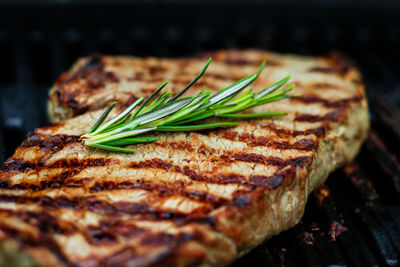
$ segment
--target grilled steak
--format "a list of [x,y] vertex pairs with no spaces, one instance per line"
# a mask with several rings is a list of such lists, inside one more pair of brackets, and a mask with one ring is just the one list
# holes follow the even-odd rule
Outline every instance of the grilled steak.
[[[160,134],[156,143],[135,145],[136,153],[125,154],[84,147],[78,137],[89,130],[103,110],[94,111],[35,130],[5,163],[0,173],[0,259],[10,265],[69,266],[156,266],[227,265],[267,238],[295,225],[303,214],[307,197],[312,190],[324,182],[330,172],[354,158],[366,136],[369,125],[366,100],[359,73],[337,54],[327,58],[285,56],[259,51],[222,51],[214,54],[215,61],[192,92],[204,87],[216,90],[255,71],[264,58],[270,63],[254,84],[254,89],[260,89],[289,73],[301,97],[253,108],[257,111],[276,111],[289,113],[284,117],[244,121],[234,128],[188,133]],[[64,74],[51,91],[50,117],[54,120],[71,117],[85,111],[98,109],[115,99],[122,103],[120,109],[138,97],[149,94],[164,80],[171,80],[174,86],[168,86],[175,92],[197,74],[205,60],[201,58],[169,59],[114,57],[89,57],[78,61],[69,74]]]

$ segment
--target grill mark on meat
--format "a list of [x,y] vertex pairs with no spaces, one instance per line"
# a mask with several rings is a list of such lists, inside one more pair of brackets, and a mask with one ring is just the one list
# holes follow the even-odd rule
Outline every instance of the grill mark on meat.
[[143,71],[136,70],[133,74],[133,76],[126,79],[129,81],[142,81],[144,77],[144,73],[145,74]]
[[246,142],[250,146],[262,146],[271,147],[277,149],[283,149],[285,150],[290,149],[306,151],[312,151],[318,145],[313,140],[309,139],[301,139],[292,144],[286,141],[281,142],[277,141],[274,141],[272,137],[254,136],[253,134],[245,133],[244,133],[239,135],[239,141]]
[[[142,80],[147,82],[146,83],[146,84],[159,83],[161,83],[165,81],[165,77],[162,77],[153,76],[149,77],[145,79]],[[153,87],[153,91],[155,90]]]
[[[231,162],[235,160],[246,162],[252,162],[246,160],[246,158],[236,154],[228,150],[218,150],[202,144],[196,149],[189,143],[182,141],[180,142],[175,142],[161,143],[155,142],[154,145],[165,147],[169,146],[170,148],[184,151],[189,152],[194,152],[199,153],[205,155],[210,155],[216,157],[221,161],[226,162]],[[306,131],[296,131],[292,134],[296,136],[298,135],[309,134],[313,133],[318,136],[324,134],[324,127],[318,127],[320,128],[310,129]],[[308,150],[309,148],[303,144],[307,143],[311,144],[308,140],[310,139],[302,139],[296,142],[295,141],[296,148],[290,148],[290,146],[286,149],[293,149]],[[231,140],[235,140],[239,133],[231,131],[225,132],[224,130],[221,134],[227,139]],[[263,162],[258,162],[268,165],[268,164],[272,165],[279,166],[276,159],[278,157],[265,157]],[[285,161],[283,159],[281,166],[285,166]],[[287,143],[281,143],[280,146],[285,145]],[[255,154],[249,153],[254,156],[260,154]],[[250,154],[248,153],[242,153],[245,154]]]
[[30,189],[34,191],[38,191],[53,188],[61,188],[62,186],[71,187],[79,187],[89,180],[86,178],[79,181],[68,181],[68,178],[75,176],[86,168],[106,166],[110,164],[118,164],[119,161],[115,159],[93,158],[89,158],[81,160],[74,158],[69,159],[61,159],[49,165],[45,166],[39,162],[37,163],[26,162],[19,160],[8,159],[2,170],[6,172],[14,171],[25,172],[33,170],[37,173],[43,168],[52,169],[63,169],[62,173],[48,177],[39,181],[23,180],[17,184],[13,184],[9,181],[2,181],[0,184],[0,188],[5,189],[21,190]]
[[126,108],[135,102],[138,98],[138,97],[132,94],[133,95],[130,95],[128,99],[125,102],[124,100],[123,107]]
[[[232,56],[234,57],[229,57],[225,58],[222,62],[229,65],[236,65],[241,66],[245,65],[260,66],[263,60],[252,60],[247,58],[243,58]],[[267,59],[266,58],[267,66],[272,67],[276,67],[281,65],[280,63],[271,59]],[[217,57],[216,62],[220,62]]]
[[[49,188],[59,188],[63,186],[72,187],[79,187],[83,181],[71,181],[67,183],[66,179],[79,173],[82,169],[87,167],[104,166],[109,164],[113,161],[110,159],[87,159],[80,161],[76,159],[62,159],[46,166],[40,163],[33,163],[10,160],[6,162],[4,169],[6,171],[14,170],[25,171],[32,169],[40,169],[44,167],[49,168],[74,168],[74,171],[66,171],[45,181],[41,181],[40,185],[25,183],[10,186],[9,182],[3,182],[0,187],[11,189],[26,189],[41,190]],[[290,164],[291,160],[285,161],[275,157],[266,157],[252,153],[239,153],[233,154],[229,152],[219,156],[220,160],[226,162],[238,161],[259,163],[279,166],[283,167]],[[214,177],[209,177],[199,174],[187,167],[174,166],[174,171],[181,173],[196,181],[203,181],[223,184],[228,183],[241,183],[245,182],[244,177],[233,174],[220,174]],[[148,162],[139,162],[139,167],[153,167],[162,168],[168,170],[173,166],[169,163],[154,159],[151,164]],[[307,140],[300,140],[295,143],[297,149],[307,150],[313,146],[313,141]],[[174,148],[180,148],[189,151],[193,151],[193,147],[187,143],[174,143],[170,145]],[[31,145],[37,145],[39,141],[38,137],[32,136],[33,139],[28,139],[26,146]],[[203,146],[198,149],[198,153],[206,154],[206,151],[216,152],[209,148]],[[53,138],[54,140],[46,143],[55,144],[59,144],[60,138]],[[238,134],[232,131],[225,136],[235,136]]]
[[346,75],[344,74],[348,73],[351,68],[350,64],[341,54],[337,53],[332,53],[330,57],[330,66],[328,67],[322,67],[318,66],[310,68],[308,71],[311,72],[316,72],[329,74],[335,72],[341,75]]
[[254,175],[249,178],[249,181],[252,186],[253,191],[254,190],[260,187],[268,188],[269,190],[278,188],[280,186],[284,183],[292,180],[296,178],[297,172],[298,169],[303,167],[308,164],[311,164],[312,160],[312,157],[301,157],[293,160],[292,165],[288,168],[281,171],[276,174],[270,176]]
[[34,191],[40,191],[50,189],[59,189],[63,187],[74,188],[85,187],[85,184],[90,182],[95,178],[85,178],[77,180],[70,180],[69,178],[74,176],[78,174],[81,170],[77,170],[79,171],[74,171],[70,172],[66,171],[62,172],[61,174],[49,177],[45,180],[41,180],[40,182],[32,183],[28,181],[23,181],[17,184],[12,184],[9,182],[1,184],[0,188],[12,190],[26,190],[28,189]]
[[332,89],[343,90],[344,88],[332,83],[326,82],[306,82],[306,83],[298,81],[292,81],[294,82],[290,82],[286,85],[291,85],[291,84],[295,85],[296,88],[315,89]]
[[0,229],[3,233],[7,233],[9,237],[19,243],[21,247],[43,247],[47,249],[56,256],[59,261],[68,266],[72,266],[72,265],[66,256],[62,251],[60,247],[54,240],[50,235],[41,233],[38,237],[31,236],[18,230],[8,226],[0,222]]
[[[266,165],[271,165],[275,166],[284,167],[291,164],[294,159],[284,159],[277,157],[269,156],[269,157],[254,153],[248,153],[242,152],[236,153],[226,152],[218,156],[222,163],[227,163],[236,161],[260,163]],[[152,158],[154,159],[136,162],[131,162],[129,166],[133,168],[142,168],[149,167],[162,169],[166,170],[170,170],[172,168],[182,167],[178,165],[175,166],[170,162],[157,158]]]
[[[247,184],[246,180],[244,176],[232,173],[226,174],[221,173],[213,176],[208,176],[197,172],[187,166],[182,167],[177,165],[174,165],[169,162],[164,161],[160,159],[154,158],[155,159],[138,162],[132,162],[129,167],[134,168],[157,168],[183,174],[187,176],[192,180],[213,183],[222,184],[239,183],[244,185]],[[275,157],[267,157],[257,154],[237,153],[230,156],[234,160],[267,164],[278,166],[282,168],[288,165],[292,165],[301,160],[307,160],[311,157],[302,157],[285,160]],[[67,178],[77,174],[76,171],[70,172],[66,171],[59,175],[52,177],[45,181],[41,181],[40,187],[38,186],[34,189],[39,190],[49,188],[58,188],[64,185]],[[134,183],[125,183],[115,184],[106,182],[102,184],[97,183],[97,184],[89,190],[96,191],[103,190],[108,188],[112,189],[116,187],[121,189],[126,188],[139,187],[139,185]],[[33,185],[29,184],[20,184],[11,186],[9,182],[4,181],[0,186],[9,189],[14,188],[23,189],[28,188],[32,188]],[[298,147],[307,147],[313,145],[313,143],[306,139],[298,141]],[[94,163],[90,162],[83,166],[95,166],[98,159],[94,159]],[[61,167],[64,163],[62,159],[60,163],[55,163],[54,166]],[[79,166],[81,163],[74,161],[74,166]],[[147,186],[140,186],[144,188]]]
[[[27,211],[20,211],[2,209],[0,213],[7,213],[8,216],[15,216],[39,231],[39,240],[45,238],[44,242],[49,242],[50,248],[54,249],[54,245],[58,246],[57,242],[49,235],[56,234],[64,235],[66,236],[78,233],[84,237],[88,243],[95,245],[108,244],[117,242],[118,238],[131,238],[145,235],[146,239],[154,239],[153,243],[150,241],[141,242],[140,245],[158,246],[166,245],[163,241],[166,233],[154,233],[147,229],[141,228],[135,225],[120,221],[99,221],[98,225],[89,225],[86,227],[77,228],[74,223],[66,222],[60,223],[60,221],[44,210],[40,210],[39,212]],[[22,245],[31,245],[24,242]],[[2,227],[0,224],[0,230]]]
[[323,125],[320,127],[307,129],[302,131],[298,130],[292,130],[284,128],[278,128],[276,124],[272,123],[269,124],[261,126],[261,128],[267,129],[273,132],[279,136],[291,136],[295,137],[300,135],[304,135],[304,136],[312,134],[316,135],[317,137],[321,137],[325,135],[326,130],[328,130],[328,126],[327,125]]
[[[143,235],[156,239],[160,237],[162,238],[165,233],[152,233],[150,230],[138,227],[138,226],[121,221],[99,221],[98,225],[89,225],[86,227],[77,228],[74,223],[66,222],[61,223],[58,219],[47,212],[43,209],[37,212],[29,211],[20,211],[2,209],[0,213],[7,213],[8,216],[15,216],[39,231],[39,236],[55,234],[65,235],[68,236],[77,233],[82,234],[89,244],[96,245],[108,243],[115,243],[118,238],[128,238],[137,237]],[[157,244],[157,240],[150,245],[156,246]],[[1,195],[0,199],[4,199],[7,196]],[[8,196],[9,199],[16,199],[12,196]],[[158,245],[164,245],[160,241]],[[54,239],[50,241],[56,243]],[[143,242],[142,245],[146,245]]]
[[39,143],[39,147],[44,150],[49,150],[47,151],[55,152],[62,149],[67,145],[71,143],[75,143],[79,141],[80,136],[60,135],[53,135],[43,139],[41,143]]
[[286,160],[276,157],[266,157],[261,155],[255,154],[237,153],[234,157],[239,157],[241,161],[242,160],[247,162],[266,163],[269,165],[273,165],[278,166],[282,168],[291,165],[295,164],[296,165],[300,162],[306,161],[312,159],[310,156],[305,156],[293,158]]
[[290,100],[295,102],[310,103],[320,103],[324,106],[328,108],[345,108],[349,106],[350,104],[359,102],[363,100],[363,96],[359,95],[353,96],[354,97],[339,100],[331,101],[320,97],[315,95],[301,95],[303,96],[292,98],[290,98]]
[[[301,139],[295,142],[296,143],[292,143],[285,141],[275,141],[273,137],[257,136],[253,134],[247,133],[238,133],[232,130],[228,132],[224,131],[218,131],[198,132],[198,134],[210,135],[213,134],[221,138],[233,141],[238,141],[246,143],[249,147],[255,147],[259,146],[272,148],[277,149],[285,150],[289,150],[293,149],[294,150],[311,151],[317,147],[317,143],[310,139]],[[310,145],[305,146],[306,142]]]
[[[88,187],[89,192],[95,193],[96,192],[129,189],[138,189],[147,191],[152,193],[156,192],[159,197],[174,196],[179,195],[195,201],[210,205],[215,208],[227,203],[227,199],[213,194],[201,191],[187,191],[183,181],[175,181],[174,183],[166,184],[161,184],[151,183],[143,179],[138,179],[135,181],[124,181],[120,182],[108,181],[98,181]],[[34,191],[39,191],[51,188],[52,189],[66,187],[76,188],[84,186],[85,183],[89,183],[95,179],[93,178],[86,178],[75,180],[67,180],[68,176],[61,174],[47,179],[37,184],[31,184],[25,180],[19,184],[11,185],[9,181],[0,181],[0,188],[5,189],[16,189],[23,190],[30,189]]]
[[201,172],[197,172],[193,169],[188,166],[184,166],[182,167],[178,165],[173,165],[160,159],[154,159],[138,162],[132,162],[129,167],[137,169],[146,168],[153,168],[164,169],[164,170],[182,174],[186,176],[192,180],[196,181],[219,184],[244,183],[246,180],[244,176],[232,173],[228,174],[207,175]]
[[[173,165],[171,162],[164,161],[157,158],[152,158],[154,159],[144,161],[136,162],[132,162],[129,167],[137,169],[146,168],[155,168],[173,172],[183,174],[188,177],[192,180],[196,181],[200,181],[209,183],[224,184],[247,184],[247,180],[245,176],[233,173],[220,173],[208,175],[198,173],[194,170],[186,166]],[[275,157],[266,157],[258,154],[250,153],[234,153],[229,160],[221,156],[224,161],[236,160],[246,162],[251,162],[264,164],[278,166],[282,168],[288,165],[292,165],[296,163],[300,160],[307,160],[312,157],[307,156],[285,160]],[[305,147],[313,145],[304,140],[304,144],[301,144],[301,146]],[[300,147],[300,143],[298,146]]]
[[166,68],[160,65],[156,65],[152,66],[145,66],[145,69],[147,69],[150,75],[153,76],[157,74],[161,74],[166,72],[167,70]]
[[307,71],[312,72],[326,73],[329,74],[327,73],[332,73],[334,72],[333,68],[329,67],[313,67],[311,68]]
[[96,225],[90,225],[86,228],[87,232],[85,234],[86,238],[90,242],[94,244],[105,243],[114,243],[118,237],[127,238],[131,238],[140,236],[145,234],[149,235],[151,231],[138,227],[135,225],[120,221],[110,221],[112,222],[105,221],[101,221]]
[[275,189],[280,186],[283,182],[283,176],[281,175],[265,176],[259,175],[255,175],[251,177],[250,178],[250,182],[258,187],[262,186],[263,187],[270,189]]
[[82,114],[90,110],[90,106],[86,104],[80,104],[74,99],[74,95],[71,94],[71,97],[70,95],[67,101],[66,99],[64,106],[66,106],[71,109],[74,117],[78,115]]
[[112,163],[116,164],[120,161],[116,159],[102,158],[87,158],[80,160],[77,158],[64,158],[56,161],[50,164],[46,165],[40,162],[28,162],[20,160],[15,160],[11,158],[6,161],[3,167],[3,171],[7,172],[12,171],[26,172],[32,170],[39,171],[44,168],[48,169],[61,168],[65,169],[68,168],[67,172],[72,172],[76,174],[76,171],[80,171],[85,168],[94,167],[99,167],[106,166]]
[[342,54],[335,52],[330,55],[331,64],[333,69],[338,73],[342,75],[344,75],[347,73],[348,73],[351,68],[351,66],[349,62]]
[[303,114],[297,114],[294,120],[296,121],[305,122],[318,122],[322,121],[339,122],[343,122],[345,121],[347,116],[346,115],[343,110],[335,110],[333,111],[328,113],[324,115]]
[[21,147],[27,148],[32,147],[38,145],[43,141],[40,137],[36,135],[32,135],[22,142]]
[[330,83],[313,83],[312,86],[313,88],[322,89],[339,89],[342,88],[337,85]]
[[25,172],[30,170],[39,166],[39,164],[37,163],[26,162],[21,160],[15,160],[11,158],[4,163],[2,170],[6,172],[15,171]]
[[[232,75],[230,74],[229,76],[225,74],[219,73],[213,73],[209,72],[208,74],[207,72],[203,74],[203,77],[206,78],[206,77],[212,79],[228,81],[237,81],[242,79],[244,77],[242,76],[236,75]],[[193,75],[193,73],[184,73],[188,75]]]
[[235,140],[239,133],[234,131],[228,130],[226,130],[222,132],[222,138],[231,140]]
[[36,135],[31,135],[25,140],[23,142],[21,146],[25,148],[36,146],[44,150],[48,150],[52,152],[54,152],[58,150],[60,150],[67,145],[71,143],[79,142],[79,136],[69,135],[54,135],[47,137],[43,139]]
[[207,224],[211,226],[214,224],[213,219],[209,217],[207,213],[212,209],[204,207],[197,208],[189,213],[184,213],[177,211],[173,211],[166,209],[156,209],[150,205],[139,203],[135,203],[124,201],[118,201],[110,203],[106,201],[98,199],[93,196],[68,198],[64,196],[54,197],[52,198],[48,196],[27,196],[0,194],[0,202],[9,202],[23,204],[35,204],[46,209],[51,210],[70,209],[79,211],[80,210],[87,210],[105,216],[119,217],[124,214],[136,216],[139,220],[160,221],[165,220],[173,222],[178,225],[185,225],[189,223],[194,223]]
[[134,181],[113,182],[105,181],[97,182],[90,188],[90,192],[96,192],[112,190],[125,189],[138,189],[145,190],[149,192],[156,193],[159,197],[176,196],[182,196],[187,198],[193,200],[200,202],[204,204],[209,204],[216,208],[229,202],[227,199],[214,195],[214,194],[196,190],[194,191],[187,191],[184,181],[175,181],[174,183],[166,184],[157,184],[153,182],[149,182],[142,179]]
[[[179,233],[178,235],[174,235],[162,232],[156,233],[153,232],[149,229],[141,228],[133,224],[130,224],[124,221],[100,221],[98,225],[90,225],[86,228],[87,232],[85,233],[88,241],[94,244],[109,243],[114,243],[119,238],[137,238],[143,236],[145,237],[140,241],[140,245],[145,246],[151,246],[153,247],[166,245],[166,242],[169,243],[173,240],[168,239],[172,239],[179,238]],[[188,235],[191,237],[193,235]]]
[[[154,247],[155,245],[160,246],[168,246],[169,250],[165,252],[160,254],[150,262],[145,265],[151,266],[170,265],[168,263],[171,258],[173,263],[173,260],[175,251],[183,244],[189,240],[193,238],[194,234],[190,233],[179,233],[174,235],[166,233],[146,237],[141,241],[140,245]],[[140,262],[143,255],[139,255],[135,248],[131,246],[126,246],[109,256],[99,262],[100,266],[119,266],[126,265],[128,262],[132,265],[138,265],[137,261]],[[197,262],[199,265],[203,260],[204,255],[201,254],[197,255],[191,255],[191,261],[195,266]]]

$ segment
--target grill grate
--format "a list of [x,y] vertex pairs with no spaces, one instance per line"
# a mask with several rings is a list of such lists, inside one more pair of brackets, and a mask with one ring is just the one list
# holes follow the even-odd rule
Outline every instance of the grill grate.
[[[237,261],[233,266],[279,266],[283,264],[287,266],[365,266],[398,265],[400,254],[400,111],[393,106],[400,105],[400,56],[398,49],[400,42],[400,25],[393,23],[397,9],[386,11],[379,24],[365,24],[369,17],[343,9],[327,10],[327,14],[341,14],[341,16],[317,16],[319,9],[311,11],[299,6],[298,13],[305,13],[300,18],[294,12],[287,15],[292,18],[285,23],[280,16],[283,9],[260,6],[230,7],[225,11],[236,16],[234,22],[217,23],[221,16],[221,10],[199,5],[199,13],[182,12],[182,8],[173,5],[165,6],[165,12],[155,10],[147,5],[143,4],[127,10],[124,6],[112,9],[121,15],[112,23],[102,18],[108,14],[105,7],[92,10],[90,6],[73,12],[74,6],[62,8],[55,6],[44,11],[33,8],[21,8],[15,17],[16,11],[4,9],[0,25],[13,25],[6,28],[0,28],[0,72],[1,103],[0,162],[10,156],[31,129],[48,123],[46,112],[47,91],[53,81],[79,57],[96,52],[100,53],[169,56],[187,55],[206,50],[224,48],[257,47],[283,52],[314,54],[326,53],[334,49],[342,52],[358,63],[367,85],[371,109],[372,128],[369,138],[354,163],[332,174],[326,185],[310,196],[304,217],[299,225],[265,242]],[[26,23],[35,16],[41,18],[28,27],[18,19],[24,18]],[[333,241],[332,234],[347,228]],[[255,15],[239,16],[241,10]],[[151,21],[156,15],[163,23]],[[364,11],[374,14],[373,8]],[[87,17],[87,12],[93,12],[92,17]]]

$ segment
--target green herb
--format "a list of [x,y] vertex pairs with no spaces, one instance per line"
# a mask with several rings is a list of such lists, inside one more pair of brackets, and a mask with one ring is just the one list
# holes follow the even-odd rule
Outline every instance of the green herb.
[[288,82],[290,75],[259,92],[255,93],[251,89],[238,96],[248,86],[259,76],[265,65],[264,60],[257,73],[250,75],[212,95],[211,91],[202,90],[197,96],[181,97],[204,73],[211,62],[211,57],[199,74],[182,90],[173,97],[162,90],[168,82],[164,82],[153,94],[143,102],[144,98],[140,98],[115,117],[104,123],[116,103],[112,103],[101,116],[88,133],[82,136],[83,141],[85,145],[118,152],[135,152],[130,148],[120,147],[140,143],[154,142],[158,138],[143,135],[151,132],[164,131],[172,132],[179,131],[194,131],[224,127],[230,127],[238,125],[235,121],[227,122],[197,123],[207,118],[215,117],[237,119],[258,118],[272,116],[283,116],[288,114],[280,112],[246,113],[237,113],[249,108],[284,99],[299,96],[287,94],[293,89],[294,85],[281,89],[284,84]]

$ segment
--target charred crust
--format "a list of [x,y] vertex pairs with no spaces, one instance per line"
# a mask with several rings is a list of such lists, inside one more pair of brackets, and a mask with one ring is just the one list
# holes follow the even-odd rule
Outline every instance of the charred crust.
[[310,72],[326,73],[333,73],[334,71],[334,69],[330,67],[322,67],[316,66],[318,67],[313,67],[308,70]]
[[225,130],[224,132],[223,130],[222,138],[231,140],[235,140],[237,138],[238,134],[238,132],[233,131],[229,130]]
[[297,102],[308,103],[321,103],[324,107],[331,108],[345,108],[349,107],[352,103],[357,103],[363,100],[364,96],[360,95],[352,96],[354,97],[339,100],[331,101],[328,100],[314,95],[304,95],[299,97],[291,98],[291,101]]
[[[53,153],[57,151],[61,150],[67,145],[71,143],[74,143],[79,142],[79,136],[65,135],[55,135],[44,138],[42,138],[39,136],[35,134],[36,135],[31,135],[22,143],[21,147],[26,148],[32,147],[36,146],[40,148],[44,154],[49,153]],[[54,126],[49,126],[52,127],[56,127]]]
[[28,136],[28,138],[22,142],[21,147],[27,148],[30,147],[35,146],[41,143],[42,141],[43,140],[39,137],[35,135],[30,135],[32,136]]
[[130,95],[128,99],[124,102],[123,107],[127,108],[129,106],[135,102],[135,101],[139,98],[134,95]]
[[[239,57],[231,56],[233,57],[229,57],[225,58],[223,62],[228,65],[233,65],[242,66],[247,65],[260,66],[262,62],[262,60],[251,60],[247,58]],[[279,66],[282,65],[278,62],[271,59],[266,59],[267,65],[267,66],[272,67]]]
[[217,51],[207,51],[209,52],[205,52],[199,53],[193,57],[189,58],[191,59],[187,59],[190,60],[192,59],[191,58],[201,59],[207,59],[211,57],[217,59],[218,59],[219,52]]
[[35,163],[25,162],[21,160],[16,160],[12,158],[9,158],[4,164],[2,170],[6,172],[14,171],[25,172],[37,167],[38,165]]
[[321,67],[323,66],[317,66],[313,67],[308,70],[310,72],[314,72],[323,73],[327,74],[336,73],[340,75],[345,75],[351,70],[352,66],[352,64],[341,54],[337,52],[333,52],[329,57],[329,65],[331,66],[327,66]]
[[[150,262],[145,265],[147,266],[172,266],[176,265],[176,254],[179,247],[186,242],[194,238],[196,234],[188,233],[179,233],[175,234],[161,233],[154,233],[148,230],[146,234],[140,242],[140,246],[145,247],[151,247],[151,248],[164,246],[168,246],[169,250],[164,253],[159,254]],[[121,249],[109,256],[100,261],[100,265],[105,266],[120,266],[124,265],[128,262],[131,264],[136,265],[136,259],[140,262],[141,258],[146,256],[145,254],[139,253],[134,247],[128,246]],[[196,257],[190,260],[193,262],[202,263],[203,261],[203,255],[196,255]]]
[[296,178],[298,168],[301,168],[312,163],[312,157],[301,157],[299,158],[292,159],[291,163],[289,168],[284,169],[276,174],[269,176],[255,175],[250,177],[249,182],[253,191],[260,187],[268,189],[268,190],[275,189],[282,185],[283,183],[288,182]]
[[187,191],[185,188],[185,184],[181,181],[177,181],[173,183],[167,184],[158,184],[147,182],[143,180],[132,182],[133,181],[116,182],[97,182],[90,188],[90,192],[98,192],[107,190],[130,189],[138,189],[145,190],[149,192],[155,193],[161,198],[169,196],[173,196],[177,195],[186,197],[193,200],[209,204],[215,208],[216,208],[228,202],[226,199],[206,192],[200,191]]
[[244,208],[252,204],[253,202],[253,200],[251,196],[242,192],[241,193],[237,192],[235,192],[233,200],[232,205],[239,208]]
[[155,66],[150,66],[147,68],[150,75],[156,75],[161,73],[165,73],[167,69],[165,67],[158,65],[153,65]]
[[17,184],[11,185],[7,180],[7,183],[3,183],[2,188],[13,189],[30,189],[35,191],[44,190],[50,188],[59,188],[63,186],[72,187],[77,187],[82,185],[87,180],[81,180],[77,185],[74,181],[66,182],[67,178],[74,176],[86,168],[106,166],[114,163],[118,163],[118,160],[113,159],[95,158],[87,158],[79,161],[77,158],[65,159],[61,159],[45,166],[45,165],[39,162],[38,163],[26,162],[19,160],[15,160],[11,158],[3,165],[3,171],[8,172],[13,171],[24,172],[33,171],[38,172],[45,167],[49,169],[60,168],[64,170],[63,173],[48,177],[35,184],[30,183],[24,180]]
[[172,166],[172,164],[157,158],[153,158],[152,160],[148,160],[139,162],[134,162],[130,164],[130,167],[133,168],[143,168],[147,167],[164,169],[165,170],[169,170]]
[[139,258],[137,251],[134,247],[126,247],[122,249],[121,249],[99,261],[99,266],[122,266],[128,262],[133,263]]
[[319,89],[328,89],[326,88],[333,89],[337,89],[341,88],[337,85],[330,83],[315,83],[311,86],[314,88]]
[[58,89],[54,90],[60,104],[64,106],[72,109],[74,116],[81,114],[87,111],[90,107],[86,105],[78,103],[76,98],[77,96],[77,92],[76,90],[69,92],[67,87],[72,86],[76,83],[79,83],[80,81],[84,81],[84,83],[80,85],[81,89],[86,93],[97,90],[104,87],[106,83],[115,83],[119,82],[119,78],[112,72],[108,71],[105,71],[105,65],[100,55],[93,55],[87,60],[86,64],[82,66],[75,72],[69,75],[63,74],[55,85]]
[[69,209],[78,210],[87,210],[101,215],[118,217],[124,214],[129,215],[136,216],[144,220],[158,221],[166,220],[171,221],[179,225],[184,225],[191,223],[212,224],[207,218],[207,215],[208,210],[201,209],[197,209],[188,214],[175,211],[170,211],[166,209],[156,209],[153,207],[145,204],[137,203],[133,203],[125,201],[119,201],[110,203],[104,200],[100,200],[93,196],[85,197],[78,197],[70,198],[63,196],[56,197],[40,196],[35,197],[29,196],[15,196],[2,194],[0,197],[0,202],[10,202],[26,204],[27,203],[35,203],[49,210]]
[[54,135],[43,139],[41,143],[39,143],[39,147],[42,149],[46,150],[50,150],[52,152],[56,152],[54,151],[60,150],[70,143],[74,143],[78,142],[80,137],[79,136],[61,135]]
[[[161,159],[153,158],[155,159],[138,162],[132,162],[130,165],[131,168],[156,168],[183,174],[192,180],[220,184],[229,184],[233,183],[242,184],[246,184],[246,177],[242,175],[233,173],[220,173],[209,175],[198,173],[194,170],[186,166],[181,167],[162,160]],[[305,160],[309,160],[310,157],[302,157],[285,160],[277,157],[267,157],[257,154],[239,152],[231,155],[223,155],[219,158],[224,162],[238,161],[259,163],[269,165],[273,165],[281,167],[281,168],[286,166],[296,164]],[[293,144],[298,150],[312,150],[317,145],[314,141],[307,139],[302,139]]]
[[[140,236],[144,234],[148,234],[149,232],[148,230],[141,228],[129,223],[117,220],[118,221],[100,221],[98,225],[94,226],[88,226],[88,233],[91,239],[95,242],[103,242],[104,238],[108,241],[112,241],[116,239],[116,237],[120,237],[131,238]],[[111,235],[112,239],[110,240]]]
[[341,75],[343,75],[347,74],[352,67],[352,64],[341,54],[337,52],[335,52],[330,55],[330,59],[331,65],[334,70]]
[[133,77],[130,77],[126,80],[131,81],[139,81],[143,80],[144,76],[144,72],[140,71],[135,71],[132,76]]
[[302,145],[306,142],[309,143],[314,142],[313,140],[309,139],[303,139],[298,141],[293,144],[290,143],[286,141],[274,141],[272,137],[255,136],[252,134],[246,133],[244,133],[239,136],[239,141],[246,142],[250,146],[264,146],[271,147],[277,149],[293,149],[298,150],[311,151],[314,147],[314,145],[310,146],[306,146]]
[[279,128],[276,124],[272,123],[268,124],[262,126],[262,128],[267,129],[273,132],[277,135],[283,137],[287,136],[291,136],[295,137],[301,135],[308,135],[313,134],[318,137],[320,137],[324,136],[326,132],[329,128],[328,125],[327,125],[323,123],[320,127],[307,129],[303,131],[297,130],[292,130],[284,128]]
[[73,97],[76,97],[71,95],[66,102],[67,106],[72,109],[73,112],[73,116],[76,116],[84,113],[90,109],[89,105],[85,104],[81,105],[77,103],[76,99]]
[[88,226],[90,227],[87,227],[86,239],[92,244],[102,244],[107,243],[105,244],[116,243],[117,241],[117,237],[115,233],[116,232],[112,232],[107,229],[102,229],[102,227]]
[[275,189],[281,185],[282,185],[284,179],[282,175],[278,174],[277,175],[269,176],[255,175],[250,177],[249,182],[250,180],[251,185],[258,187],[262,187],[268,189]]
[[346,118],[347,118],[346,114],[343,110],[339,109],[330,112],[324,115],[303,114],[299,114],[295,116],[295,121],[306,122],[319,122],[323,121],[336,122],[345,122]]

